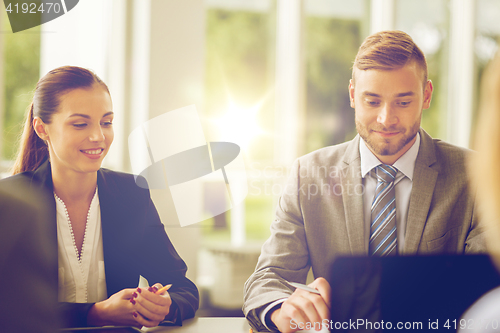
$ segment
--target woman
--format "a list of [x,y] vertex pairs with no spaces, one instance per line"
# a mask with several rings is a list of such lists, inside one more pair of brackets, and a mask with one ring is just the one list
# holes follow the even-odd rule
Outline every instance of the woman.
[[[57,234],[59,290],[59,298],[63,319],[67,326],[87,326],[120,325],[153,327],[161,323],[181,324],[182,320],[193,316],[198,307],[198,292],[196,286],[185,277],[186,265],[178,255],[168,238],[147,190],[136,185],[132,175],[101,169],[101,164],[108,151],[113,140],[113,115],[111,99],[107,86],[93,72],[77,67],[66,66],[52,70],[38,81],[21,140],[20,150],[13,171],[14,176],[2,181],[11,183],[22,182],[28,179],[31,185],[49,191],[53,232]],[[157,284],[149,288],[133,288],[138,285],[140,275]],[[161,294],[155,293],[164,284],[172,284],[171,288]]]
[[[476,132],[475,146],[478,152],[471,161],[469,171],[471,177],[477,188],[477,198],[485,233],[488,250],[495,265],[500,271],[500,174],[498,170],[500,163],[500,52],[484,72],[481,88],[480,115]],[[458,332],[500,332],[500,287],[489,292],[480,298],[462,317]]]

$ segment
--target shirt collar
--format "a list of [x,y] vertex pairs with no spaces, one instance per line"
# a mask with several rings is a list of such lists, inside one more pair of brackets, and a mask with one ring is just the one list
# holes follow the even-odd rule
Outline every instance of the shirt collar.
[[[397,170],[403,174],[411,180],[412,180],[415,166],[415,162],[418,154],[420,143],[420,133],[417,132],[416,140],[410,149],[397,160],[393,165]],[[367,146],[364,140],[360,137],[360,143],[359,150],[360,148],[361,170],[362,179],[375,167],[382,164],[379,159],[375,156]]]

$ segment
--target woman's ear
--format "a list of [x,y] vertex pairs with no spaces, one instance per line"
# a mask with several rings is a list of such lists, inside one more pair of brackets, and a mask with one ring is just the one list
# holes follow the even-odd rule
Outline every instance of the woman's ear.
[[42,140],[47,141],[49,138],[49,136],[47,132],[46,125],[39,117],[35,117],[33,120],[33,127],[36,133]]

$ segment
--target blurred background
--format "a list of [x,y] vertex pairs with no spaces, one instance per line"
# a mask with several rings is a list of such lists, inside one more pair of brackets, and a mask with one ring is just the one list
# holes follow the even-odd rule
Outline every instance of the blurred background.
[[[500,0],[123,0],[84,0],[63,16],[41,26],[13,34],[5,10],[0,16],[0,177],[6,177],[14,159],[22,123],[36,83],[49,70],[62,65],[76,65],[94,70],[108,85],[113,99],[115,140],[103,167],[131,173],[128,138],[131,131],[146,121],[166,112],[194,103],[198,110],[207,142],[227,141],[239,144],[245,161],[249,192],[244,203],[224,213],[187,227],[180,227],[169,190],[152,190],[152,196],[167,231],[180,255],[189,264],[188,276],[200,287],[202,300],[199,316],[241,315],[243,284],[254,269],[262,244],[270,234],[269,227],[274,217],[274,211],[290,166],[295,158],[319,148],[350,140],[356,135],[353,109],[349,108],[348,87],[352,64],[358,48],[365,37],[379,30],[397,29],[408,32],[424,52],[429,65],[429,76],[435,87],[431,108],[423,112],[422,127],[432,136],[468,148],[476,117],[478,85],[484,68],[498,49],[500,41]],[[214,184],[206,182],[198,196],[193,196],[193,207],[211,216],[210,211],[223,204],[224,196]]]

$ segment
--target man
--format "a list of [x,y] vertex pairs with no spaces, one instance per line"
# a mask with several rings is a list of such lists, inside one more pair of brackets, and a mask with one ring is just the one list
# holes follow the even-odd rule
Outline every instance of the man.
[[[386,31],[370,35],[362,44],[354,62],[352,78],[349,84],[350,104],[355,110],[355,120],[358,134],[353,141],[321,149],[300,158],[293,165],[290,178],[278,206],[275,220],[271,227],[271,237],[264,245],[255,271],[245,285],[244,312],[251,324],[259,330],[279,330],[283,332],[295,332],[306,323],[320,323],[329,317],[330,306],[329,265],[338,255],[383,255],[467,253],[484,251],[484,241],[474,213],[474,198],[469,194],[465,166],[466,150],[432,138],[420,127],[422,111],[430,106],[433,89],[432,82],[427,79],[427,67],[424,55],[408,35],[400,31]],[[290,287],[284,280],[304,283],[310,266],[316,279],[310,286],[318,290],[321,295]]]

